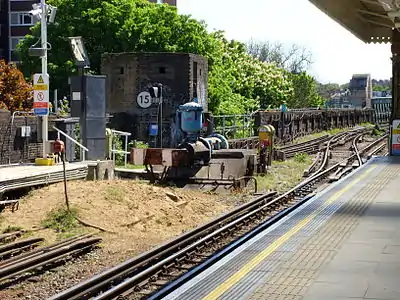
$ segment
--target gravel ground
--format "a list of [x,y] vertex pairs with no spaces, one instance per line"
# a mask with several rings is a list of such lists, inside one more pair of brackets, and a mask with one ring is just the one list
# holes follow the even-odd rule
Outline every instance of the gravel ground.
[[[18,282],[14,280],[10,286],[4,285],[0,287],[0,300],[29,299],[45,299],[121,262],[168,240],[186,231],[196,227],[248,200],[248,196],[242,194],[221,196],[197,191],[157,187],[125,180],[110,182],[99,182],[77,181],[68,183],[69,197],[73,207],[77,209],[79,217],[85,220],[114,232],[115,233],[95,233],[104,240],[98,248],[87,254],[66,261],[62,264],[42,273],[28,276]],[[10,226],[17,226],[27,230],[40,228],[42,220],[53,210],[63,206],[62,184],[56,184],[42,189],[35,190],[21,200],[19,210],[13,213],[8,211],[1,214],[0,231]],[[65,233],[58,233],[51,229],[44,229],[33,232],[33,236],[45,238],[46,244],[50,244],[66,237]],[[79,226],[68,233],[75,234],[94,231],[86,228]]]

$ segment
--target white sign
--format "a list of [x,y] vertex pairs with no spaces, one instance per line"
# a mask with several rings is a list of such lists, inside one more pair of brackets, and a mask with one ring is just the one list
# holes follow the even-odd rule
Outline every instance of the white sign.
[[49,102],[49,76],[44,74],[34,74],[33,89],[34,87],[34,102]]
[[397,156],[399,156],[400,154],[400,120],[393,120],[392,127],[392,146],[391,144],[392,151],[392,155]]
[[141,92],[137,97],[137,102],[139,106],[140,107],[145,109],[150,107],[152,104],[152,98],[149,92]]
[[38,115],[47,115],[49,112],[49,77],[47,74],[43,74],[37,73],[38,74],[34,74],[33,80],[34,98],[33,109],[34,107],[34,113]]

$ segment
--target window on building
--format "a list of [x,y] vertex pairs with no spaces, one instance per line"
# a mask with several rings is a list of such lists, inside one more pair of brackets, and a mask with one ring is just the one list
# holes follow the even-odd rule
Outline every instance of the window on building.
[[164,2],[164,0],[157,0],[157,4],[163,4]]
[[11,15],[11,25],[18,26],[29,25],[33,25],[33,16],[27,12],[12,12]]
[[11,37],[10,40],[10,45],[11,50],[16,50],[18,43],[23,39],[25,38],[23,37]]

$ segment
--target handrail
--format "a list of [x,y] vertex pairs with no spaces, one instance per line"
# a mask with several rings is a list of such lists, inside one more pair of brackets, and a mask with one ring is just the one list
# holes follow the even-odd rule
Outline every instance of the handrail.
[[120,131],[112,129],[111,128],[111,132],[118,135],[129,136],[131,136],[131,133],[127,132]]
[[88,148],[84,146],[80,143],[61,130],[54,126],[53,125],[53,130],[54,128],[57,132],[61,134],[68,139],[77,145],[83,150],[84,150],[82,153],[82,161],[85,161],[85,151],[88,152],[89,150]]
[[[112,146],[111,145],[112,149],[108,151],[110,151],[112,155],[112,160],[115,162],[116,157],[115,154],[123,154],[124,156],[124,162],[125,168],[127,165],[127,155],[129,155],[131,153],[127,151],[128,149],[128,137],[132,135],[131,133],[127,132],[119,131],[114,129],[110,129],[111,134]],[[116,149],[114,139],[113,140],[114,135],[117,136],[124,136],[125,138],[125,151],[119,150]]]

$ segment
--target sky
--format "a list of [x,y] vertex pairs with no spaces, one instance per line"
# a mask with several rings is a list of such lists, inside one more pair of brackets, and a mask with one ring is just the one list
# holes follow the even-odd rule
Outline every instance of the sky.
[[192,15],[196,19],[206,21],[209,30],[221,30],[225,31],[227,38],[244,42],[252,39],[262,41],[281,42],[287,45],[297,44],[311,50],[313,63],[310,68],[309,73],[322,83],[336,83],[343,84],[348,82],[354,73],[370,73],[374,79],[389,79],[391,75],[390,44],[365,44],[318,9],[307,0],[177,0],[179,13]]

